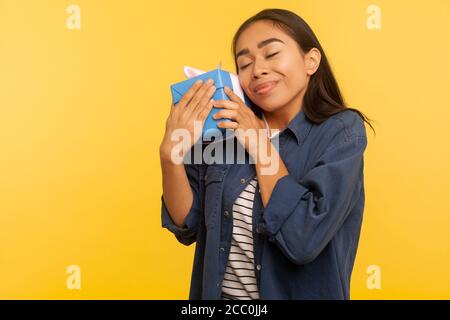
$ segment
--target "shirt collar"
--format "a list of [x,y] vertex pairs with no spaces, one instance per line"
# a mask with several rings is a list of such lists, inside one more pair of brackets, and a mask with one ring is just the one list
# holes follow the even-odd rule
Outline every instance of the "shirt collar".
[[[290,122],[285,129],[281,130],[278,134],[273,134],[271,138],[273,138],[280,134],[286,130],[290,130],[293,134],[295,138],[298,145],[302,143],[307,136],[311,128],[312,123],[306,118],[303,108],[297,114]],[[263,114],[261,111],[262,118],[265,122],[267,126],[267,123]]]

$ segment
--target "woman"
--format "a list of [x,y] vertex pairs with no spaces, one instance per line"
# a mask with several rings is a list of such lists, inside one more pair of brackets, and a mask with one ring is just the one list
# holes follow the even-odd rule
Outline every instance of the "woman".
[[[350,280],[360,233],[364,203],[363,156],[367,143],[364,121],[370,124],[365,116],[358,110],[346,107],[324,52],[318,40],[306,22],[291,11],[267,8],[243,23],[233,39],[233,53],[241,87],[253,104],[250,109],[230,90],[225,91],[231,100],[211,101],[215,86],[208,82],[195,84],[176,107],[172,106],[160,151],[163,176],[162,225],[174,233],[178,240],[186,245],[196,242],[190,294],[190,299],[350,299]],[[204,121],[213,106],[220,109],[215,118],[232,119],[218,123],[219,127],[235,130],[235,138],[255,161],[250,164],[174,164],[169,158],[176,142],[170,140],[171,133],[178,128],[188,129],[195,143],[200,137],[193,130],[193,120]],[[263,165],[259,158],[261,150],[269,150],[270,163],[278,163],[276,172],[263,175]],[[257,129],[258,135],[264,134],[264,128],[280,132],[252,142],[237,132]],[[190,151],[186,147],[182,155]]]

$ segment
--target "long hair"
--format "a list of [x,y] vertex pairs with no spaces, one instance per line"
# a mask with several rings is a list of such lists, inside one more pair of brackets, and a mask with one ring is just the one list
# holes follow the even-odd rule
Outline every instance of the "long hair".
[[273,22],[274,26],[278,27],[291,37],[305,53],[309,52],[312,48],[317,48],[321,54],[321,61],[317,70],[311,77],[305,93],[302,109],[303,109],[306,117],[313,123],[321,123],[333,115],[347,110],[351,110],[357,113],[371,128],[375,134],[375,132],[370,119],[360,111],[354,108],[347,107],[323,49],[314,33],[307,23],[300,17],[296,14],[288,10],[280,9],[265,9],[248,19],[240,26],[233,39],[232,44],[232,53],[234,58],[236,73],[239,73],[235,51],[237,41],[242,32],[253,23],[262,20],[268,20]]

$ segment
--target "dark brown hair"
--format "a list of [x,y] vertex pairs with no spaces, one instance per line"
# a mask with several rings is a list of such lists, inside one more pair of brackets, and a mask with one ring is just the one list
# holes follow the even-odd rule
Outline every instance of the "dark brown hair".
[[357,109],[347,107],[323,49],[314,33],[307,23],[300,17],[296,14],[290,11],[282,9],[265,9],[248,19],[240,26],[233,39],[232,46],[232,53],[234,58],[237,75],[239,72],[236,56],[236,44],[241,33],[253,23],[262,20],[268,20],[273,22],[274,26],[278,27],[285,32],[294,40],[295,40],[304,53],[308,52],[313,48],[317,48],[321,54],[321,61],[317,70],[311,77],[305,94],[302,108],[307,118],[314,123],[321,123],[333,115],[347,110],[351,110],[357,113],[371,128],[375,132],[370,119]]

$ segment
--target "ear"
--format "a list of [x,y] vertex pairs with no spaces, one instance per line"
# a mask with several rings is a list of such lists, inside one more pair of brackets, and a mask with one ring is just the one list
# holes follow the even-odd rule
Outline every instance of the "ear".
[[320,51],[316,48],[312,48],[305,56],[306,62],[307,73],[310,77],[311,76],[316,72],[320,65],[321,59],[321,55]]
[[188,66],[184,66],[184,72],[185,76],[189,79],[202,74],[206,72],[205,71],[199,70]]

